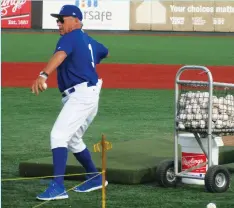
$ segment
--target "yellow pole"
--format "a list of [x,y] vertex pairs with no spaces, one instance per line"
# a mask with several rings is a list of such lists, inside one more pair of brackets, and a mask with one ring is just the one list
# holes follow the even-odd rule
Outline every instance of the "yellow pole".
[[[106,137],[103,135],[102,134],[102,138],[101,142],[100,142],[96,144],[94,144],[94,152],[101,152],[102,154],[102,208],[105,208],[106,206],[106,188],[105,184],[106,180],[106,151],[110,150],[111,148],[112,150],[112,144],[110,142],[106,141]],[[102,150],[99,149],[101,149],[102,147]],[[101,148],[100,147],[101,145]]]
[[106,180],[106,152],[105,137],[106,136],[102,135],[102,208],[105,208],[106,206],[106,188],[105,184]]

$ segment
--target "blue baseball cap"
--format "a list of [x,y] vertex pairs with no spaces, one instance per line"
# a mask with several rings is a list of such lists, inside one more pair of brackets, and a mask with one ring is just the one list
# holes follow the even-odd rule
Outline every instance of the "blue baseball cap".
[[83,16],[81,11],[77,6],[73,5],[64,5],[61,9],[59,13],[60,14],[51,14],[51,16],[57,18],[65,16],[70,16],[78,18],[81,22],[83,18]]

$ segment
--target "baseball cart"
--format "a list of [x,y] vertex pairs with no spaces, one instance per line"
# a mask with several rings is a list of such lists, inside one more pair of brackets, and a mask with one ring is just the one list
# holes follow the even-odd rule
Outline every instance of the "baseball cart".
[[[202,181],[205,187],[206,191],[213,193],[219,193],[227,191],[230,186],[231,176],[229,171],[224,165],[219,165],[212,152],[216,145],[217,150],[217,143],[223,143],[223,138],[226,137],[231,138],[234,134],[234,84],[228,83],[214,82],[211,72],[207,67],[188,65],[180,68],[176,74],[175,85],[175,98],[174,143],[174,160],[169,160],[163,161],[158,165],[156,173],[156,179],[161,187],[175,187],[177,183],[178,183],[184,180],[193,180]],[[184,135],[190,135],[191,139],[193,137],[196,144],[201,152],[196,155],[188,151],[184,151],[184,155],[180,157],[179,148],[179,139]],[[182,80],[181,76],[184,72],[191,73],[201,74],[201,78],[206,78],[206,81],[190,80]],[[191,165],[186,158],[186,154],[190,154],[191,158]],[[194,158],[197,157],[201,157],[202,153],[205,158],[204,160]],[[201,171],[196,172],[197,168]],[[221,144],[220,146],[225,146],[225,144]]]

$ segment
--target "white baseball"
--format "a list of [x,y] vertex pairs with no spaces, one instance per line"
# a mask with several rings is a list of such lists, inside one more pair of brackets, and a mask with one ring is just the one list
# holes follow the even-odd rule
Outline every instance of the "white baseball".
[[181,121],[179,117],[179,114],[176,118],[176,122],[180,122]]
[[204,114],[202,114],[202,118],[203,120],[207,120],[208,118],[208,114],[206,113]]
[[190,104],[197,104],[197,100],[194,98],[193,97],[190,101]]
[[187,105],[185,106],[190,105],[190,99],[187,99],[185,103]]
[[218,120],[227,121],[228,119],[228,115],[226,114],[219,114],[218,116]]
[[186,104],[185,101],[180,101],[179,106],[182,108],[184,108]]
[[191,126],[191,122],[190,121],[186,121],[184,124],[186,128],[190,128]]
[[223,123],[222,120],[217,120],[215,123],[216,128],[220,129],[221,128],[223,127]]
[[231,100],[227,100],[227,106],[233,106],[233,101]]
[[191,99],[193,96],[193,94],[190,90],[186,95],[187,98]]
[[191,105],[193,109],[194,108],[198,108],[196,107],[200,105],[197,104],[195,103]]
[[225,104],[223,102],[224,98],[223,97],[219,97],[221,98],[218,98],[219,102],[219,104]]
[[199,123],[197,123],[199,122],[194,120],[191,122],[192,128],[197,128]]
[[195,98],[196,97],[196,93],[192,92],[192,94],[191,98]]
[[198,101],[201,105],[203,103],[207,103],[208,104],[209,99],[208,98],[200,97],[199,99],[198,97]]
[[44,90],[48,89],[47,88],[47,83],[44,83],[43,86]]
[[234,121],[232,121],[230,127],[233,128],[234,128]]
[[179,103],[180,101],[180,104],[183,108],[185,106],[186,100],[184,97],[181,97]]
[[203,114],[207,114],[208,113],[208,109],[205,109],[201,108],[200,113]]
[[195,94],[195,97],[198,98],[203,97],[202,93],[199,91],[198,90]]
[[192,113],[192,106],[191,105],[187,105],[185,108],[186,112],[188,113]]
[[205,128],[206,124],[204,120],[200,120],[199,123],[199,127],[201,128]]
[[202,97],[200,97],[197,99],[199,104],[203,103],[204,98]]
[[203,102],[207,102],[208,103],[209,102],[209,98],[205,98],[204,97]]
[[200,113],[200,106],[198,105],[194,106],[193,105],[192,112],[193,113],[195,114]]
[[179,129],[185,129],[185,127],[183,123],[181,121],[178,125]]
[[214,114],[218,114],[218,108],[212,108],[212,113]]
[[227,121],[223,121],[222,123],[222,127],[225,128],[227,127]]
[[219,99],[219,104],[227,105],[227,100],[225,98],[221,97]]
[[180,120],[186,120],[187,115],[185,114],[180,114],[179,117]]
[[[219,114],[215,113],[213,114],[212,115],[212,120],[214,121],[218,120],[218,115]],[[208,117],[208,116],[207,115],[207,117]]]
[[228,120],[227,122],[226,120],[226,124],[227,128],[232,128],[232,121]]
[[211,123],[212,127],[213,130],[215,127],[215,122],[212,121],[212,125]]
[[224,98],[227,100],[234,101],[234,96],[229,94],[230,95],[228,95]]
[[181,109],[180,112],[180,114],[185,114],[187,112],[183,109]]
[[195,119],[197,120],[201,120],[202,118],[202,114],[198,113],[195,114]]
[[209,203],[208,205],[207,203],[207,208],[216,208],[216,205],[213,203]]
[[214,107],[218,107],[219,105],[219,99],[215,96],[213,96],[213,105]]
[[208,108],[208,102],[201,102],[200,104],[201,108],[205,109]]
[[193,114],[189,113],[187,115],[187,120],[193,120],[194,116]]
[[234,122],[234,117],[229,117],[230,121]]
[[230,116],[234,114],[234,107],[230,106],[228,106],[227,109],[227,114]]
[[219,104],[219,112],[222,113],[226,113],[227,109],[227,106],[222,104]]
[[224,98],[223,102],[225,106],[226,105],[228,104],[228,100]]
[[203,97],[205,98],[209,98],[209,92],[203,92]]

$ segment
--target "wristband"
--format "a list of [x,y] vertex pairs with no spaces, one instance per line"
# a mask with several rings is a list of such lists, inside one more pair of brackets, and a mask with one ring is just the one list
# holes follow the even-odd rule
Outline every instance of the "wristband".
[[39,76],[45,78],[43,79],[47,79],[49,75],[45,72],[43,71],[41,71],[39,75]]

